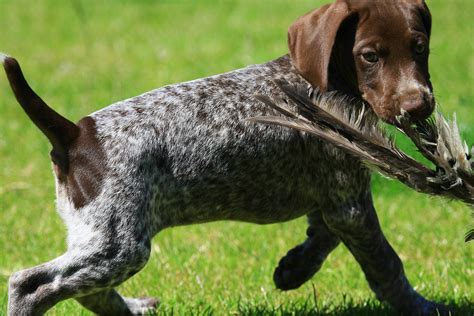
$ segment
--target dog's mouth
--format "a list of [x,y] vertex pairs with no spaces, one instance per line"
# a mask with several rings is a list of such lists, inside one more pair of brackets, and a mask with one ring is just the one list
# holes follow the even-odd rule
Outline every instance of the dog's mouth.
[[[432,114],[435,108],[435,101],[433,95],[423,96],[420,102],[411,100],[402,102],[398,101],[388,106],[386,103],[381,102],[375,106],[370,105],[376,114],[382,121],[391,125],[397,126],[397,119],[400,115],[404,115],[404,113],[408,113],[411,121],[414,123],[428,119]],[[366,103],[370,104],[369,102]]]

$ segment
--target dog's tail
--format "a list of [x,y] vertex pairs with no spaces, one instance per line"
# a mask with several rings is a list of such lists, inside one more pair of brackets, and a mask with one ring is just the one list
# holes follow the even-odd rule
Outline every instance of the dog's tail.
[[67,174],[69,165],[68,156],[68,150],[73,141],[79,136],[80,130],[78,126],[62,116],[49,107],[30,87],[24,77],[17,60],[4,54],[0,53],[0,61],[3,65],[11,87],[17,100],[23,109],[36,126],[44,133],[52,145],[51,157],[52,161],[56,164],[63,173]]

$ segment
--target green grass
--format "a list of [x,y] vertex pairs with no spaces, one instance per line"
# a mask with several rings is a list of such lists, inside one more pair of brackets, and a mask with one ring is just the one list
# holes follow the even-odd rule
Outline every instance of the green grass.
[[[89,0],[53,1],[0,0],[0,49],[18,58],[31,84],[46,101],[61,113],[74,120],[111,103],[163,85],[206,76],[269,60],[286,53],[286,29],[294,19],[323,2],[314,0],[210,1],[95,1]],[[229,222],[220,222],[166,230],[154,239],[152,256],[145,269],[120,287],[122,293],[129,296],[158,296],[163,301],[159,312],[181,314],[306,315],[333,313],[343,315],[391,315],[394,311],[377,301],[369,290],[361,270],[346,248],[342,246],[332,253],[320,272],[309,282],[296,291],[282,292],[275,290],[272,281],[273,270],[280,257],[305,237],[305,219],[265,226]],[[4,76],[0,75],[0,274],[0,315],[6,311],[8,277],[13,271],[36,265],[60,255],[65,249],[65,229],[54,208],[54,185],[48,157],[49,145],[16,103]],[[418,290],[429,298],[457,305],[459,314],[471,314],[473,310],[473,244],[464,244],[463,238],[471,223],[469,209],[463,205],[417,194],[395,182],[377,176],[374,180],[375,202],[384,231],[404,262],[408,277]],[[457,112],[464,138],[474,141],[474,81],[473,24],[474,0],[429,1],[433,16],[431,71],[437,97],[445,113]],[[88,315],[74,300],[67,300],[51,310],[49,315]],[[405,148],[412,148],[403,138],[400,144]]]

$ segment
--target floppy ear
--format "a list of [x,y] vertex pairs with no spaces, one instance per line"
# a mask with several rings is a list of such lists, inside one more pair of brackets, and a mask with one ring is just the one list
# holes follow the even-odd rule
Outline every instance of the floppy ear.
[[328,83],[328,68],[332,50],[338,30],[343,20],[347,18],[351,13],[346,3],[342,1],[337,1],[336,3],[324,6],[316,10],[310,12],[300,18],[290,26],[288,33],[288,44],[291,58],[296,68],[302,76],[314,86],[319,88],[322,91],[326,91]]

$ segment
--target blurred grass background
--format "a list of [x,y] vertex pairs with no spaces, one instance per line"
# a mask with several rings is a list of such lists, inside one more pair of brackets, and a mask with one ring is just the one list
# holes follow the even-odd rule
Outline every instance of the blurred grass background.
[[[30,83],[49,104],[68,118],[75,120],[109,104],[167,84],[203,77],[270,60],[286,53],[286,30],[295,19],[325,2],[312,0],[157,1],[145,0],[94,1],[86,0],[54,1],[0,0],[0,50],[18,58]],[[275,290],[272,281],[273,270],[281,256],[304,239],[306,224],[303,218],[291,222],[266,226],[229,222],[220,222],[166,230],[154,239],[152,258],[144,270],[119,288],[127,296],[156,296],[162,298],[160,313],[190,314],[295,315],[330,314],[353,315],[391,315],[394,311],[374,299],[357,264],[345,247],[341,246],[331,254],[321,271],[309,282],[296,291],[282,292]],[[60,255],[65,249],[65,229],[54,208],[54,184],[48,156],[49,144],[16,103],[4,76],[0,75],[0,313],[6,312],[8,276],[14,271],[39,264]],[[473,311],[473,244],[464,244],[463,237],[472,223],[469,209],[461,204],[417,194],[395,182],[376,176],[374,180],[374,198],[384,231],[404,262],[408,277],[420,292],[430,298],[457,305],[459,314],[471,315]],[[474,140],[474,0],[427,0],[433,16],[430,68],[436,95],[444,113],[457,113],[463,135],[472,144]],[[48,315],[90,315],[70,299],[51,310]],[[412,147],[403,138],[400,144],[412,152]]]

